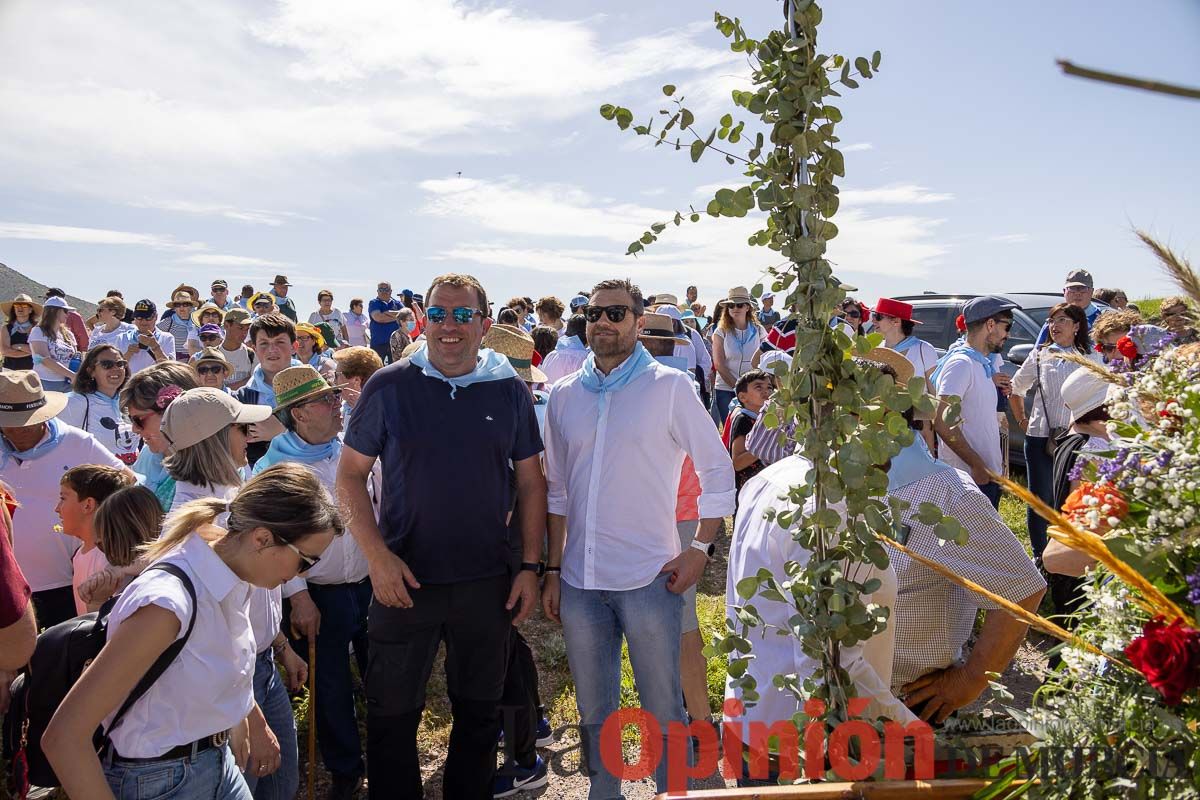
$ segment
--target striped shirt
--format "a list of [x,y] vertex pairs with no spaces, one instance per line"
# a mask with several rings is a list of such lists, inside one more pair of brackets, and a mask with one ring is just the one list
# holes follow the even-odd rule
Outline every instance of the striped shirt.
[[[1013,393],[1023,396],[1037,385],[1040,372],[1041,391],[1037,391],[1030,400],[1029,419],[1027,435],[1042,437],[1049,437],[1051,428],[1065,429],[1071,425],[1070,413],[1062,397],[1062,386],[1068,376],[1081,367],[1076,364],[1053,356],[1053,352],[1064,352],[1063,348],[1053,345],[1033,350],[1021,365],[1012,378]],[[1092,352],[1084,356],[1098,364],[1103,364],[1100,353]]]
[[[893,490],[889,496],[910,504],[899,520],[909,528],[907,547],[1012,602],[1019,602],[1046,588],[1046,583],[1026,551],[967,474],[957,470],[940,470]],[[896,647],[892,678],[893,691],[923,675],[961,661],[979,609],[992,610],[995,606],[984,598],[958,586],[905,555],[889,549],[889,556],[898,578],[898,596],[892,612],[896,627]],[[963,525],[970,535],[965,545],[939,541],[931,526],[920,523],[915,516],[921,503],[933,503]]]
[[159,329],[172,335],[175,341],[175,353],[188,353],[187,342],[190,333],[195,327],[190,317],[182,319],[176,314],[172,314],[166,319],[157,324]]

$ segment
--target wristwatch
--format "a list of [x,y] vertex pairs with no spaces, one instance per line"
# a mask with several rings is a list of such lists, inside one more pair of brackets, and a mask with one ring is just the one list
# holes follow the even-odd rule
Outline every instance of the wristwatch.
[[545,562],[522,562],[520,565],[520,571],[530,571],[535,573],[540,578],[545,572]]
[[691,548],[699,551],[705,554],[707,558],[712,559],[716,549],[715,542],[709,543],[703,543],[693,539],[690,544]]

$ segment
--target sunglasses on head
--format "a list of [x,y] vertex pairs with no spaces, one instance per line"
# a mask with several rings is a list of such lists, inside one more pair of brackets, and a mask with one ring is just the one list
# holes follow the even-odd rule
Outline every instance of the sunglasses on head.
[[452,316],[455,323],[462,325],[470,323],[476,314],[483,315],[478,309],[469,307],[456,307],[449,309],[438,306],[431,306],[426,309],[426,316],[429,322],[436,324],[445,324],[448,315]]
[[224,367],[218,364],[213,364],[209,365],[196,366],[196,370],[199,375],[214,375],[222,373],[226,370]]
[[126,360],[98,359],[96,365],[103,370],[109,370],[118,368],[122,369],[126,368],[127,364]]
[[624,305],[618,305],[600,306],[588,305],[581,309],[587,322],[592,323],[598,322],[603,314],[610,322],[619,323],[623,321],[629,311],[634,310],[629,307]]

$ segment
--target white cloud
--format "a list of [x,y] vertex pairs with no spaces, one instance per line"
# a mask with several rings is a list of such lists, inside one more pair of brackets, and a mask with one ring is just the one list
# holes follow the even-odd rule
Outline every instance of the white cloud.
[[[780,258],[772,250],[748,246],[745,240],[763,224],[760,216],[718,220],[703,214],[700,224],[669,225],[660,238],[635,260],[624,255],[625,247],[653,222],[670,220],[674,212],[595,198],[577,187],[558,184],[531,184],[512,178],[496,182],[464,179],[430,180],[418,184],[430,197],[423,212],[460,221],[468,228],[482,230],[478,238],[459,242],[439,254],[442,260],[461,260],[488,266],[585,275],[591,279],[618,274],[632,274],[637,280],[672,281],[688,280],[718,291],[731,281],[752,283]],[[936,229],[944,220],[907,215],[873,217],[861,208],[852,208],[835,217],[841,234],[829,244],[829,256],[841,271],[907,277],[924,277],[949,248],[935,239]],[[581,249],[576,243],[585,238],[609,244]],[[880,190],[863,190],[867,197]]]
[[1009,234],[996,235],[988,237],[986,241],[994,243],[1012,244],[1017,243],[1024,243],[1031,240],[1030,235],[1025,233],[1013,233]]
[[861,143],[853,143],[839,148],[842,153],[847,153],[868,151],[874,149],[874,145],[869,142],[863,142]]
[[178,260],[180,263],[189,264],[232,267],[251,266],[258,266],[282,268],[292,266],[291,263],[260,258],[214,253],[206,253],[188,256]]
[[898,205],[911,204],[928,204],[946,202],[954,199],[954,194],[935,192],[916,184],[894,184],[871,189],[840,189],[841,207],[888,204]]
[[0,222],[0,239],[11,239],[34,240],[78,244],[123,245],[145,246],[160,249],[204,249],[203,243],[179,243],[169,236],[94,228],[15,222]]
[[[563,20],[496,6],[479,8],[457,0],[367,0],[346,4],[284,0],[265,7],[227,0],[182,4],[137,0],[99,8],[82,0],[66,0],[48,5],[36,0],[6,0],[0,38],[0,172],[9,184],[89,194],[125,203],[182,194],[193,204],[222,209],[231,218],[268,225],[279,216],[238,210],[304,202],[301,212],[317,206],[330,187],[359,187],[349,159],[391,152],[487,153],[531,145],[529,138],[504,135],[584,114],[594,123],[596,106],[619,86],[709,71],[731,61],[727,50],[700,44],[700,34],[712,38],[711,24],[687,24],[626,39],[610,34],[605,19]],[[296,185],[316,187],[316,191],[297,192]]]
[[157,209],[201,216],[215,216],[245,223],[278,227],[294,220],[316,221],[318,218],[294,212],[240,208],[226,205],[198,203],[183,201],[154,201],[147,200],[127,203],[132,207]]

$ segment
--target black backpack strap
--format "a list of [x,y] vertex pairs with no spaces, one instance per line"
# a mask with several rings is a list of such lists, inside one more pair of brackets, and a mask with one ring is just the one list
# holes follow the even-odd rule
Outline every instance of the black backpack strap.
[[184,634],[163,651],[132,690],[113,718],[105,733],[106,740],[109,732],[115,729],[125,714],[153,685],[171,665],[183,650],[193,630],[198,613],[196,592],[192,581],[186,572],[175,564],[161,562],[151,566],[147,569],[165,571],[178,579],[186,590],[191,600],[193,608],[191,618]]

